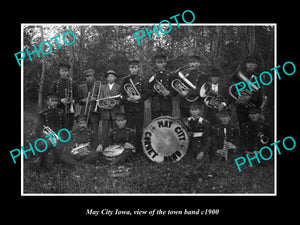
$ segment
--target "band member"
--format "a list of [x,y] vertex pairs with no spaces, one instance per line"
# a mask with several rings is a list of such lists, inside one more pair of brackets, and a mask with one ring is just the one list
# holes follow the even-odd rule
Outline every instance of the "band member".
[[59,67],[59,72],[60,78],[56,81],[53,82],[51,89],[51,93],[55,94],[58,98],[58,103],[57,107],[63,110],[66,118],[66,122],[65,127],[69,130],[71,131],[73,127],[74,122],[75,104],[76,99],[77,101],[78,94],[78,90],[77,85],[72,79],[69,75],[70,71],[70,67],[71,68],[69,64],[60,64]]
[[229,158],[231,159],[235,157],[233,155],[239,151],[239,132],[237,128],[231,123],[231,111],[228,109],[224,109],[217,113],[218,120],[219,118],[219,123],[216,124],[212,127],[211,132],[211,148],[212,156],[216,156],[220,158],[217,159],[223,159],[227,161]]
[[198,104],[192,104],[190,107],[190,112],[191,116],[186,119],[184,119],[184,122],[187,126],[188,131],[192,134],[191,135],[188,151],[192,152],[192,153],[196,158],[199,161],[203,162],[204,164],[212,162],[209,154],[210,144],[210,132],[209,125],[208,121],[204,119],[200,116],[201,114],[201,106]]
[[[259,88],[258,91],[250,91],[250,90],[247,84],[245,89],[249,94],[242,94],[242,96],[239,96],[237,100],[235,101],[236,105],[236,108],[237,116],[240,128],[241,130],[241,125],[245,122],[249,121],[249,117],[248,116],[250,107],[260,107],[264,104],[264,100],[263,87]],[[253,76],[259,77],[260,71],[259,63],[258,59],[254,56],[247,56],[242,64],[241,69],[236,73],[233,75],[232,80],[236,83],[241,82],[241,76],[245,76],[251,83],[253,82],[251,78],[253,78]],[[251,87],[254,89],[254,86]]]
[[100,145],[97,149],[98,152],[102,152],[104,157],[104,158],[109,157],[105,153],[105,149],[110,146],[114,146],[119,145],[125,150],[118,154],[116,152],[116,155],[112,161],[111,159],[111,165],[124,162],[127,159],[135,152],[136,147],[135,133],[133,129],[129,128],[126,126],[127,120],[126,115],[122,113],[120,113],[115,115],[116,119],[116,128],[110,130],[108,137],[108,141],[106,144]]
[[85,115],[81,114],[76,116],[77,128],[76,130],[71,131],[71,140],[65,144],[63,149],[59,156],[60,162],[70,165],[74,165],[78,164],[85,163],[95,164],[98,159],[98,154],[96,151],[98,144],[98,140],[95,132],[90,129],[88,129],[87,124],[87,119]]
[[[65,127],[65,119],[63,110],[57,108],[58,101],[58,97],[50,93],[47,97],[47,109],[39,113],[39,117],[36,129],[36,132],[35,132],[37,136],[43,138],[48,135],[43,132],[45,126],[50,128],[51,130],[57,134],[59,130]],[[39,159],[40,161],[40,165],[42,169],[46,170],[50,169],[49,168],[48,162],[50,164],[57,161],[58,157],[59,150],[60,146],[58,141],[55,148],[52,144],[52,140],[47,140],[47,143],[48,147],[46,151],[42,153]],[[51,156],[50,158],[49,160],[49,155]]]
[[[206,67],[203,65],[201,65],[201,61],[202,59],[197,55],[193,55],[189,56],[189,64],[191,71],[188,72],[188,76],[187,74],[186,77],[192,84],[196,86],[196,89],[192,89],[188,92],[187,92],[183,95],[181,95],[180,102],[180,113],[182,118],[189,117],[190,115],[190,105],[194,103],[202,105],[203,104],[203,100],[199,97],[199,92],[201,87],[206,80]],[[188,101],[187,98],[188,96],[192,96],[192,97],[197,100],[193,101]]]
[[98,95],[101,88],[101,82],[97,81],[96,82],[95,74],[95,70],[91,69],[89,69],[84,71],[84,74],[86,81],[85,83],[79,85],[78,97],[80,106],[80,114],[85,114],[87,117],[88,127],[90,127],[98,136],[98,131],[99,123],[101,118],[100,114],[100,110],[96,110],[96,100]]
[[[116,122],[116,114],[120,113],[121,112],[120,105],[120,100],[116,99],[117,104],[110,106],[111,105],[101,107],[102,126],[102,139],[104,144],[107,141],[108,137],[108,133],[111,129],[116,127],[115,120]],[[120,85],[116,83],[115,82],[117,78],[117,76],[116,72],[112,70],[108,70],[106,74],[107,84],[103,85],[102,86],[100,94],[100,99],[120,95]]]
[[268,144],[273,138],[273,134],[272,130],[269,125],[261,121],[261,109],[257,107],[254,107],[249,110],[249,115],[250,121],[248,121],[242,124],[241,129],[241,147],[242,151],[252,154],[255,151],[259,151],[261,147],[262,147]]
[[123,78],[121,86],[121,93],[124,105],[125,112],[127,119],[127,126],[132,129],[135,129],[136,133],[137,147],[137,153],[142,153],[142,147],[140,142],[142,135],[142,131],[144,120],[144,102],[149,96],[149,92],[147,86],[147,82],[139,73],[139,60],[129,60],[129,69],[130,75]]
[[207,95],[203,98],[204,104],[204,113],[203,117],[208,120],[211,126],[213,126],[217,121],[217,112],[222,110],[223,109],[228,106],[227,97],[228,99],[228,85],[223,82],[220,82],[220,78],[221,74],[220,73],[217,69],[212,67],[207,73],[207,82],[205,82],[201,88],[200,94],[201,98],[201,92],[205,87],[206,91],[205,95]]
[[166,55],[162,54],[159,54],[155,55],[155,60],[156,70],[155,74],[150,77],[149,82],[149,88],[152,92],[151,107],[151,114],[152,120],[160,116],[166,116],[164,115],[172,116],[172,98],[176,93],[172,87],[171,86],[172,77],[170,73],[165,69],[165,67],[167,63],[167,59]]

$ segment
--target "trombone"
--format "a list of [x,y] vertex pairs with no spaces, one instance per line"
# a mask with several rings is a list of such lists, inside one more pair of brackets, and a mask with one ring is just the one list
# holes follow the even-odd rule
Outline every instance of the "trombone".
[[[99,81],[95,81],[93,86],[92,93],[90,92],[88,92],[85,108],[84,115],[88,116],[87,117],[87,123],[89,120],[89,118],[91,111],[92,104],[91,99],[93,96],[94,98],[96,93],[96,89],[98,89],[98,92],[96,98],[96,102],[99,98],[100,99],[101,82]],[[97,103],[95,106],[94,112],[97,112]]]

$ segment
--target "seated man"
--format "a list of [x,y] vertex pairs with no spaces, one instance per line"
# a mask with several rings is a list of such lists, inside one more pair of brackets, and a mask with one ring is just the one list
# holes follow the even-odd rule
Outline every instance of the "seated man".
[[67,143],[65,145],[59,157],[59,161],[70,165],[74,165],[78,164],[85,163],[95,164],[98,159],[98,154],[96,150],[98,143],[97,136],[95,132],[87,128],[87,119],[85,115],[78,115],[75,119],[78,125],[77,129],[71,132],[71,140]]
[[111,165],[122,163],[132,155],[136,150],[135,133],[133,129],[126,127],[127,119],[125,115],[120,113],[116,115],[116,122],[117,128],[112,129],[109,133],[108,136],[108,142],[102,146],[101,144],[97,149],[97,151],[102,152],[103,156],[103,158],[110,162]]

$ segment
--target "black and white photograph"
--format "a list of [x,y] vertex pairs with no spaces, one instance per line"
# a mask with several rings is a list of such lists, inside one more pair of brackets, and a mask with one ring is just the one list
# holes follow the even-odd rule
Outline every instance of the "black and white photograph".
[[[276,86],[277,78],[275,74],[276,61],[277,27],[275,23],[229,23],[209,24],[191,23],[192,18],[187,11],[185,20],[179,24],[172,22],[138,24],[86,24],[48,24],[38,23],[21,25],[22,51],[15,53],[16,66],[21,66],[22,80],[22,151],[11,151],[12,163],[21,163],[21,192],[26,196],[94,195],[165,196],[237,196],[249,195],[273,196],[277,194],[276,186],[277,155],[272,144],[275,140],[276,126]],[[285,63],[286,73],[291,73],[294,64]],[[286,140],[286,146],[291,147],[291,140]]]

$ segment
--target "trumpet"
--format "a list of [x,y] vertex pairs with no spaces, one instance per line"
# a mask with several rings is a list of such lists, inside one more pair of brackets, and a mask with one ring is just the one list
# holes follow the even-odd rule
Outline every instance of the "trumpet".
[[220,104],[223,102],[224,98],[216,93],[212,91],[210,83],[206,82],[201,86],[200,91],[200,97],[204,98],[204,102],[207,107],[214,109],[218,109]]
[[[131,78],[129,78],[130,83],[125,83],[123,87],[125,92],[127,93],[128,97],[131,97],[136,96],[141,97],[141,96],[139,92],[133,82]],[[138,101],[137,101],[133,103],[138,103]]]
[[104,98],[101,98],[95,101],[97,101],[97,107],[102,108],[111,108],[115,106],[120,103],[121,98],[122,98],[121,94],[119,94],[117,95]]
[[53,137],[52,141],[53,139],[53,142],[51,142],[54,147],[55,147],[59,139],[58,135],[48,126],[43,125],[43,132],[46,136],[54,133]]
[[[176,91],[181,95],[185,96],[185,99],[190,102],[192,102],[196,101],[199,97],[198,95],[194,96],[192,96],[188,94],[186,96],[186,93],[189,93],[191,89],[196,89],[196,86],[186,78],[189,75],[188,72],[193,69],[192,67],[190,68],[188,68],[182,71],[178,71],[178,78],[175,78],[171,83],[172,88]],[[186,73],[184,76],[184,72]]]

